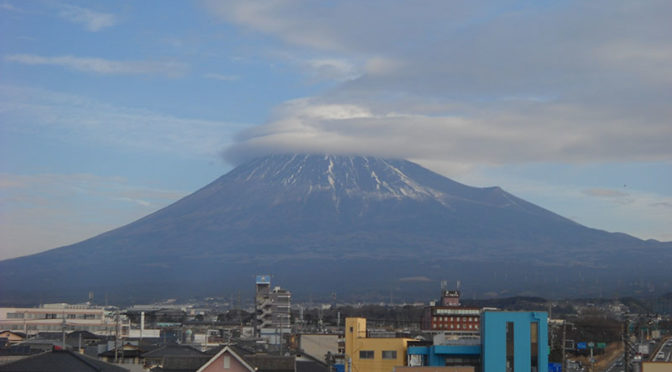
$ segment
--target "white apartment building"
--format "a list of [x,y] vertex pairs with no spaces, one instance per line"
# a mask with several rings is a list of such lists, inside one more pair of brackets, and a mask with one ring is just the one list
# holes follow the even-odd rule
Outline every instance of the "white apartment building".
[[99,335],[115,335],[118,327],[119,336],[129,335],[130,321],[120,314],[118,321],[116,312],[107,310],[101,307],[96,307],[85,304],[74,305],[62,303],[57,304],[47,304],[34,308],[0,308],[0,330],[8,330],[25,333],[29,335],[41,332],[60,332],[87,331]]

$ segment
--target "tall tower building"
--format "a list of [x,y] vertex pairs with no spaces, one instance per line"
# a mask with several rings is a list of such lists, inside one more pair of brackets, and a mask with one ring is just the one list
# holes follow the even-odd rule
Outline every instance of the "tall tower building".
[[271,299],[272,323],[272,327],[275,329],[287,330],[285,332],[291,332],[291,292],[285,289],[281,289],[280,287],[275,287],[270,295]]
[[262,338],[267,339],[269,343],[277,345],[282,342],[282,335],[291,333],[291,292],[285,289],[278,287],[271,289],[270,275],[258,275],[256,278],[256,291],[255,308],[256,312],[255,321],[255,336]]
[[270,275],[257,275],[256,278],[255,312],[255,336],[260,337],[262,328],[266,328],[272,324],[272,316],[270,292]]

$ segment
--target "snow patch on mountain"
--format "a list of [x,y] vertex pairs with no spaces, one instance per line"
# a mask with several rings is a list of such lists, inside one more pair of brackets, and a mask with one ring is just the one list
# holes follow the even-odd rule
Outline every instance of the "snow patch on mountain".
[[357,156],[274,155],[263,159],[252,167],[244,178],[246,182],[254,181],[261,182],[276,182],[284,186],[299,185],[308,194],[320,192],[329,192],[334,202],[338,205],[342,198],[351,198],[355,197],[378,200],[391,199],[433,199],[442,204],[446,204],[447,197],[439,191],[422,185],[414,180],[397,167],[387,160],[378,158]]

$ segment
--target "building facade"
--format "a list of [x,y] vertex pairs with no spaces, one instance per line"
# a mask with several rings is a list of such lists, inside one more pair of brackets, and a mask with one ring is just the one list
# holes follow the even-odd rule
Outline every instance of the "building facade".
[[483,371],[501,372],[516,371],[547,372],[549,348],[548,343],[548,317],[546,312],[532,312],[484,311],[482,317],[482,359]]
[[345,339],[345,346],[346,372],[391,372],[396,366],[406,366],[406,353],[408,343],[414,339],[406,338],[369,338],[367,332],[366,319],[362,318],[346,318]]
[[426,331],[453,333],[463,333],[480,334],[480,322],[481,308],[443,306],[431,306],[426,308],[422,323],[422,329]]
[[118,323],[114,312],[107,311],[101,307],[95,307],[84,304],[80,305],[74,305],[62,303],[56,304],[46,304],[36,308],[0,308],[0,329],[22,332],[26,334],[35,334],[39,332],[59,332],[64,330],[68,332],[77,331],[87,331],[99,335],[114,335],[118,332],[122,336],[127,335],[130,328],[130,321],[120,318]]
[[548,372],[548,325],[547,312],[519,312],[483,310],[480,317],[480,337],[476,338],[461,337],[445,338],[434,337],[434,345],[409,345],[408,352],[409,366],[430,366],[441,367],[446,366],[471,368],[475,371],[492,372]]
[[261,338],[265,339],[271,344],[278,345],[282,343],[283,335],[291,333],[291,292],[285,289],[278,287],[271,289],[270,275],[257,275],[256,280],[255,311],[255,336]]
[[271,325],[272,319],[270,293],[270,288],[271,284],[270,279],[270,275],[257,275],[255,285],[255,336],[260,338],[261,328],[265,328]]
[[476,335],[480,334],[480,320],[481,308],[473,307],[465,307],[461,306],[460,297],[461,294],[459,290],[450,290],[442,289],[439,305],[436,305],[434,301],[429,306],[425,308],[421,324],[422,330],[430,332],[436,332],[452,334],[469,334]]

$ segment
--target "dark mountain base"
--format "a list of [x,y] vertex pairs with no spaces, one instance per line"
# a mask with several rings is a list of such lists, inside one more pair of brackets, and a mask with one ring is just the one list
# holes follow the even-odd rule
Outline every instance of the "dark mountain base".
[[494,298],[516,296],[539,296],[547,298],[575,298],[579,297],[614,298],[626,295],[644,296],[672,289],[672,278],[665,275],[651,275],[644,270],[630,270],[614,281],[612,269],[587,269],[583,267],[535,266],[528,265],[446,260],[429,260],[413,263],[406,260],[320,260],[306,260],[296,259],[263,264],[249,263],[222,264],[209,261],[184,261],[171,264],[165,262],[148,266],[127,262],[123,268],[115,267],[83,268],[72,273],[43,273],[43,278],[60,277],[56,282],[29,275],[20,275],[24,286],[16,290],[3,287],[0,305],[29,305],[52,302],[84,302],[89,291],[94,291],[97,303],[102,304],[105,298],[112,304],[136,304],[175,298],[183,300],[211,296],[229,298],[243,297],[243,303],[253,298],[255,274],[271,273],[273,285],[279,285],[292,291],[294,301],[337,302],[426,302],[436,296],[441,280],[447,280],[451,283],[461,280],[464,298]]

